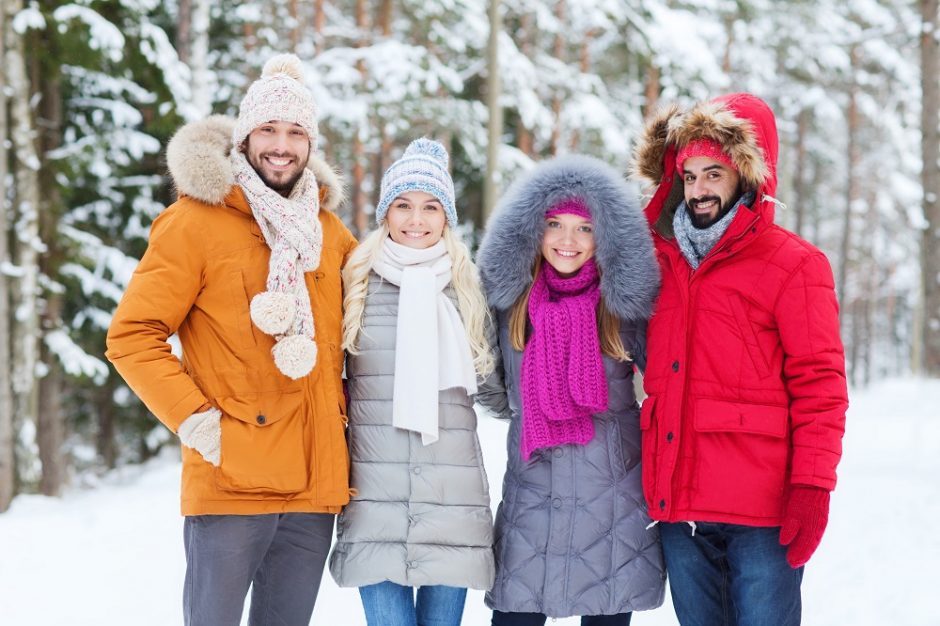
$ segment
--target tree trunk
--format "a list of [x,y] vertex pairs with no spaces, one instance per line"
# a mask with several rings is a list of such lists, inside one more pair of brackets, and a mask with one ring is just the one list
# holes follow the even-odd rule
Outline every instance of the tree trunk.
[[737,15],[729,15],[725,17],[724,24],[727,38],[722,60],[722,71],[725,75],[730,76],[732,67],[731,66],[732,50],[735,42],[734,35],[734,25]]
[[499,153],[502,142],[503,122],[503,111],[500,103],[501,89],[501,79],[499,69],[499,39],[502,29],[499,0],[489,0],[488,15],[490,28],[487,45],[487,62],[486,101],[488,109],[488,133],[486,174],[484,184],[483,218],[484,224],[496,205],[499,193]]
[[[0,272],[0,514],[8,509],[15,492],[15,458],[11,371],[9,286],[6,272]],[[8,127],[6,84],[6,71],[1,71],[0,76],[0,264],[9,262],[8,233],[9,225],[7,219],[10,209],[7,200],[8,151],[7,147]],[[0,6],[0,68],[4,68],[6,60],[7,32],[6,6]]]
[[[49,496],[59,496],[65,483],[67,462],[64,446],[66,435],[66,427],[62,403],[63,373],[55,355],[43,350],[43,359],[49,371],[39,381],[39,397],[37,423],[37,440],[42,468],[40,483],[40,493]],[[50,326],[61,326],[62,294],[55,294],[49,297],[45,317]]]
[[[564,39],[561,30],[566,21],[566,4],[565,0],[557,0],[555,10],[559,30],[554,37],[553,48],[553,56],[559,61],[566,63],[564,51],[565,53]],[[550,151],[553,156],[558,154],[562,132],[561,125],[562,95],[557,88],[552,98],[552,108],[554,119],[554,124],[551,137]]]
[[810,119],[810,110],[805,108],[800,111],[797,121],[797,135],[796,139],[793,180],[794,198],[791,208],[793,212],[795,221],[793,231],[802,236],[805,227],[804,223],[805,207],[807,193],[805,175],[805,162],[807,158],[806,141],[808,127]]
[[[533,23],[532,14],[526,13],[519,17],[518,43],[520,52],[527,58],[532,58]],[[525,124],[520,114],[516,127],[517,143],[517,148],[531,158],[535,159],[534,135]]]
[[940,59],[938,55],[938,0],[920,0],[922,22],[920,47],[921,55],[922,106],[922,184],[924,192],[924,215],[928,224],[923,230],[921,246],[922,262],[923,315],[923,372],[930,377],[940,377],[940,203],[940,134],[938,130],[940,103],[940,85],[937,78],[940,73]]
[[[38,311],[39,277],[38,259],[44,248],[39,236],[40,188],[38,174],[40,163],[35,145],[36,133],[30,102],[32,96],[26,72],[25,43],[22,37],[9,28],[6,70],[11,101],[10,117],[14,122],[12,133],[14,176],[16,188],[16,232],[14,261],[19,267],[19,282],[13,354],[14,364],[12,382],[14,395],[15,414],[20,423],[29,422],[37,423],[37,395],[36,372],[39,348],[39,315]],[[8,16],[18,13],[22,8],[22,0],[8,0]],[[18,459],[21,470],[32,466],[28,459]],[[23,450],[30,450],[33,442],[21,442]]]
[[[352,199],[353,221],[356,236],[361,239],[368,231],[368,215],[364,212],[367,199],[364,187],[365,177],[365,149],[362,138],[363,128],[357,127],[354,131],[352,150],[353,163],[352,170]],[[368,26],[365,0],[356,0],[355,7],[355,16],[358,33],[356,47],[363,47],[366,43],[365,39]],[[362,79],[362,84],[366,84],[367,78],[367,73],[364,62],[360,60],[356,65]]]
[[657,112],[660,90],[661,86],[660,81],[661,76],[659,68],[655,65],[651,59],[647,71],[644,88],[644,118],[648,120]]
[[291,25],[290,34],[291,50],[296,50],[299,44],[301,37],[301,23],[298,8],[298,0],[289,0],[288,9],[292,22]]
[[[857,98],[858,85],[853,81],[849,86],[849,100],[847,114],[847,146],[846,203],[842,226],[837,293],[838,301],[846,307],[847,303],[847,292],[848,276],[850,265],[850,254],[852,247],[852,228],[854,204],[857,197],[858,178],[857,173],[859,159],[858,154],[859,113]],[[850,54],[853,75],[858,66],[859,58],[857,47],[853,44]]]
[[[55,354],[51,353],[41,343],[40,352],[48,373],[39,380],[39,401],[37,419],[37,441],[42,468],[40,492],[50,496],[59,495],[66,479],[67,456],[64,449],[66,425],[61,399],[64,382],[64,374]],[[55,179],[56,173],[53,165],[46,164],[40,172],[40,236],[42,241],[48,242],[46,251],[40,259],[40,272],[45,276],[56,278],[65,260],[65,253],[58,244],[57,237],[60,216],[64,213],[64,202]],[[46,71],[44,76],[33,84],[42,92],[39,125],[40,133],[39,150],[44,156],[62,147],[63,101],[61,73],[57,70]],[[42,316],[41,333],[62,328],[63,290],[54,285],[48,292]],[[53,42],[43,42],[49,49]]]
[[190,64],[192,81],[191,85],[194,108],[200,117],[206,117],[211,114],[214,88],[211,73],[208,66],[210,16],[211,0],[195,0],[192,18],[192,52]]
[[192,0],[179,0],[178,6],[176,49],[180,60],[189,66],[190,61],[192,42]]
[[115,377],[111,375],[101,387],[96,390],[94,407],[96,407],[97,419],[96,447],[97,455],[107,469],[115,469],[118,457],[115,438],[116,429],[114,405]]
[[[591,40],[598,34],[593,30],[588,30],[584,35],[579,51],[579,69],[582,74],[588,74],[591,68],[590,47]],[[581,137],[580,128],[573,129],[569,144],[571,152],[580,152]]]
[[323,49],[322,34],[325,24],[325,13],[324,0],[314,0],[314,12],[313,19],[314,35],[315,51],[318,53]]
[[377,23],[379,28],[379,31],[383,37],[390,37],[392,33],[393,10],[394,4],[393,0],[380,0]]

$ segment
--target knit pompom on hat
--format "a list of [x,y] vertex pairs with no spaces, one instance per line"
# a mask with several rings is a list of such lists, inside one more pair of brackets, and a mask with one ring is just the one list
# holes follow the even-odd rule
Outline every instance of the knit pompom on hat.
[[421,138],[412,142],[401,157],[386,170],[381,183],[380,200],[375,212],[376,222],[381,223],[384,219],[391,204],[399,195],[412,191],[421,191],[432,195],[440,201],[443,206],[449,226],[456,227],[457,221],[454,184],[448,169],[449,157],[443,145],[436,141],[426,138]]
[[569,214],[578,216],[592,221],[590,210],[585,201],[579,198],[568,198],[554,204],[546,212],[545,217],[547,218],[556,216],[562,214]]
[[738,171],[738,168],[728,153],[724,151],[720,143],[712,139],[704,138],[691,141],[679,150],[676,160],[677,171],[681,172],[685,161],[690,158],[703,156],[722,163],[733,170]]
[[312,150],[317,149],[318,131],[317,123],[318,111],[311,92],[304,84],[303,68],[300,60],[295,54],[282,54],[271,57],[264,66],[261,77],[250,86],[240,105],[238,117],[232,134],[233,146],[240,146],[245,139],[254,129],[263,124],[274,121],[288,122],[298,124],[307,132]]

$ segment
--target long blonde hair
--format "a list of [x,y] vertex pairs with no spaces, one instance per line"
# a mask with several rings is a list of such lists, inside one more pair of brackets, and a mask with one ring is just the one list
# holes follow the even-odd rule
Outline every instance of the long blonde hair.
[[[633,358],[625,348],[619,333],[620,327],[619,319],[611,313],[605,304],[602,296],[597,309],[598,334],[602,353],[607,355],[619,361],[629,361]],[[512,306],[510,314],[509,329],[510,342],[513,348],[521,353],[524,349],[527,340],[528,320],[528,305],[531,291],[543,261],[543,257],[540,253],[534,262],[532,273],[533,280]]]
[[[491,323],[489,311],[483,294],[477,269],[470,258],[469,250],[449,226],[445,225],[442,238],[452,263],[451,285],[456,293],[459,313],[465,327],[476,373],[481,379],[493,371],[495,364],[486,334],[486,326]],[[385,239],[390,235],[387,224],[383,221],[378,228],[367,236],[354,251],[342,272],[344,291],[343,347],[349,354],[359,354],[357,341],[362,330],[362,321],[371,270],[381,254]]]

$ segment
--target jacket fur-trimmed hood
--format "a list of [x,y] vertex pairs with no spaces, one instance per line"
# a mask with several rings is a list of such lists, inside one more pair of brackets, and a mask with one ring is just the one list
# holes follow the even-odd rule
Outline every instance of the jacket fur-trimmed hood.
[[[166,157],[169,171],[178,194],[188,196],[211,205],[221,205],[234,184],[234,173],[229,155],[232,148],[232,133],[235,122],[233,118],[221,115],[214,115],[202,120],[186,124],[173,136],[167,147]],[[312,150],[306,167],[312,171],[320,188],[321,207],[334,212],[345,199],[342,178]]]
[[719,143],[735,164],[746,188],[757,193],[758,201],[756,209],[769,211],[771,222],[773,218],[773,205],[762,200],[765,195],[772,197],[776,193],[778,141],[775,119],[770,107],[761,99],[751,94],[737,93],[698,103],[686,111],[675,105],[663,110],[649,121],[634,151],[629,174],[656,189],[656,195],[647,210],[648,216],[660,232],[671,235],[671,216],[683,199],[681,173],[676,171],[675,160],[679,149],[694,140],[710,139]]
[[489,220],[477,260],[489,305],[500,310],[509,310],[531,283],[533,266],[540,252],[545,212],[564,199],[580,198],[588,205],[595,228],[595,258],[601,273],[601,292],[608,309],[619,318],[634,321],[648,318],[659,286],[659,272],[648,227],[636,199],[637,194],[612,167],[592,157],[572,155],[556,158],[539,164],[509,188]]

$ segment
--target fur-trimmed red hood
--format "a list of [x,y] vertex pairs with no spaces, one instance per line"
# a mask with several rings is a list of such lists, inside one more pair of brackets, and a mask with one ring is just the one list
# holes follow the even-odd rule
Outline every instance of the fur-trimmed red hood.
[[769,212],[768,218],[773,221],[774,202],[764,200],[764,195],[774,197],[777,184],[777,171],[778,139],[774,114],[765,101],[751,94],[738,93],[699,103],[685,111],[674,105],[663,110],[648,123],[634,151],[630,174],[655,189],[654,197],[647,207],[647,216],[660,232],[671,236],[671,218],[683,198],[681,178],[675,168],[675,160],[678,149],[696,139],[710,139],[719,143],[735,164],[746,186],[757,193],[756,211]]

